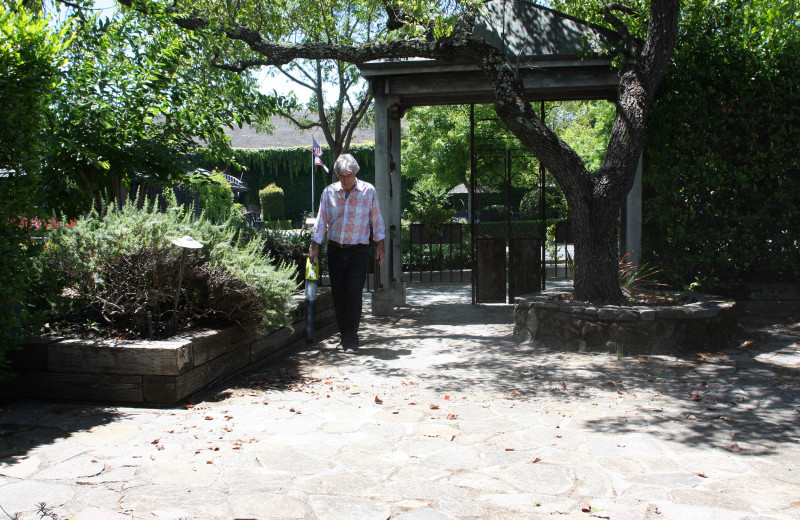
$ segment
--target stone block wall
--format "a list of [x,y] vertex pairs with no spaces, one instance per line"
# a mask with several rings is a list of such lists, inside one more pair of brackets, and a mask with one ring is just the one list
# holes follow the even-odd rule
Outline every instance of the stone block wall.
[[573,351],[602,351],[626,355],[649,354],[683,354],[700,351],[711,351],[721,348],[731,339],[736,327],[735,301],[706,295],[693,295],[694,301],[683,305],[647,306],[599,306],[566,300],[564,291],[550,290],[516,298],[514,315],[515,321],[514,336],[521,341],[535,341],[550,348]]
[[[21,350],[10,353],[10,359],[16,378],[0,383],[0,395],[114,401],[163,405],[176,403],[212,383],[237,372],[305,339],[305,301],[298,298],[298,304],[291,316],[292,328],[276,328],[260,333],[250,328],[232,327],[221,330],[207,329],[195,330],[161,341],[127,341],[66,339],[52,336],[32,338]],[[320,289],[315,306],[315,331],[329,329],[335,320],[331,294],[327,289]]]

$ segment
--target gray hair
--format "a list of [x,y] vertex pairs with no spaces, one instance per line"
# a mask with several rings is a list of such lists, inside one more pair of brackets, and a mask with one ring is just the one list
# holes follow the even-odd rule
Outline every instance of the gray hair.
[[356,160],[352,155],[348,154],[341,154],[337,159],[334,164],[333,168],[334,174],[338,176],[343,172],[350,172],[355,175],[357,174],[360,168]]

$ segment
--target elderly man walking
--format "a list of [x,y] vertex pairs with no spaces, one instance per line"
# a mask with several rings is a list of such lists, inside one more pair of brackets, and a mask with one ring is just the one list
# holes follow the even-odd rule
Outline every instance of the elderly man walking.
[[340,348],[347,353],[357,353],[359,349],[358,333],[362,310],[362,293],[368,270],[368,250],[371,228],[373,240],[377,243],[376,257],[381,265],[385,257],[385,230],[374,186],[355,177],[360,168],[352,154],[341,154],[332,167],[339,180],[325,188],[321,197],[317,221],[312,231],[312,241],[309,255],[312,262],[316,262],[326,231],[328,238],[328,267],[336,318],[340,334]]

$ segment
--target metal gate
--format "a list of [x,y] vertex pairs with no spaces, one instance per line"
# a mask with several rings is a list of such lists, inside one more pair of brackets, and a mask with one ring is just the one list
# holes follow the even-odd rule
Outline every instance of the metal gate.
[[[540,291],[544,288],[545,270],[545,236],[544,171],[531,153],[517,147],[518,143],[500,138],[475,139],[475,125],[503,125],[498,119],[475,120],[474,105],[471,109],[471,167],[469,192],[470,202],[470,230],[473,252],[472,303],[512,303],[515,296]],[[538,210],[535,214],[522,210],[521,201],[526,194],[538,196]],[[504,135],[504,132],[490,132],[490,135]]]

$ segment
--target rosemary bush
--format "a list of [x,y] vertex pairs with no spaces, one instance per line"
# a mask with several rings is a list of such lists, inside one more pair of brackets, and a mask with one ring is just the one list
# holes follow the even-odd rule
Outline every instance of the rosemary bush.
[[170,241],[188,234],[204,245],[201,249],[187,251],[175,320],[179,329],[192,322],[208,320],[259,327],[288,325],[288,316],[297,284],[292,277],[293,267],[273,262],[264,254],[265,246],[263,239],[250,233],[242,233],[241,218],[232,212],[228,221],[216,224],[205,218],[193,219],[190,212],[174,207],[160,213],[153,205],[130,201],[120,209],[112,205],[81,218],[72,229],[57,230],[52,236],[41,259],[51,292],[62,294],[58,307],[63,316],[99,323],[105,333],[119,337],[145,337],[153,327],[155,336],[164,337],[170,335],[183,251]]

